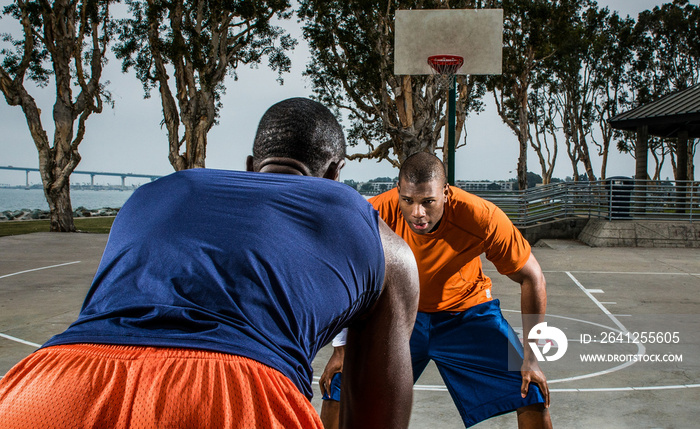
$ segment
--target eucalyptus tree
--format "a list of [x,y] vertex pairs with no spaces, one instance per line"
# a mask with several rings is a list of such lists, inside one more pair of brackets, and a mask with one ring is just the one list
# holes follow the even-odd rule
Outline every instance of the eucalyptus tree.
[[667,3],[639,14],[634,30],[637,38],[635,67],[637,96],[640,104],[652,101],[672,91],[684,89],[700,82],[700,6],[691,3],[687,0],[675,0],[671,3]]
[[596,111],[595,115],[600,133],[600,139],[596,139],[595,134],[591,137],[598,150],[598,154],[601,158],[600,179],[605,179],[607,175],[607,163],[612,141],[618,140],[624,145],[634,141],[627,134],[612,128],[607,121],[618,114],[632,107],[631,92],[629,88],[630,72],[634,53],[633,44],[634,39],[632,33],[635,22],[630,18],[622,18],[615,12],[610,12],[605,8],[596,13],[591,11],[584,16],[585,20],[598,22],[602,27],[594,41],[600,53],[598,59],[599,63],[593,75],[594,83],[597,92],[596,101],[593,106]]
[[560,41],[557,45],[557,53],[550,62],[553,66],[558,105],[563,123],[563,129],[567,145],[567,152],[572,163],[575,178],[578,178],[578,163],[582,164],[585,174],[590,181],[595,180],[588,140],[591,136],[596,119],[595,103],[598,89],[595,77],[598,73],[598,68],[602,67],[601,60],[603,53],[602,45],[599,40],[601,33],[604,12],[599,11],[595,2],[589,0],[569,1],[571,7],[568,11],[569,18],[560,27],[558,34]]
[[556,163],[559,147],[559,135],[561,128],[557,106],[552,90],[552,80],[551,69],[538,70],[534,77],[534,82],[528,98],[528,108],[531,113],[531,121],[530,144],[538,158],[542,175],[542,183],[547,185],[551,182]]
[[[700,82],[700,6],[691,3],[687,0],[675,0],[671,3],[667,3],[639,14],[634,30],[635,34],[635,57],[633,61],[634,69],[632,85],[636,95],[635,100],[638,104],[644,104],[657,99],[669,93],[687,88]],[[675,140],[663,140],[658,146],[656,157],[664,157],[666,153],[670,153],[672,162],[676,165],[677,146]],[[693,177],[693,153],[698,142],[687,144],[687,165],[686,169],[688,177]]]
[[553,73],[550,89],[557,106],[575,179],[579,178],[578,167],[580,163],[588,180],[595,180],[596,176],[593,170],[592,156],[594,150],[601,159],[600,178],[605,178],[610,147],[613,137],[622,138],[622,134],[612,130],[607,121],[622,109],[629,106],[627,86],[632,55],[631,33],[634,22],[629,19],[621,19],[616,13],[612,13],[606,8],[601,9],[594,1],[585,0],[572,3],[571,17],[558,32],[561,41],[557,48],[558,53],[547,62]]
[[546,67],[545,61],[557,53],[557,44],[562,41],[559,34],[563,25],[571,16],[571,0],[502,0],[500,4],[504,11],[503,60],[503,74],[490,78],[488,84],[493,96],[499,116],[518,138],[519,154],[517,165],[517,176],[519,188],[524,190],[527,186],[527,155],[531,134],[530,128],[532,117],[529,100],[531,89],[538,71]]
[[[346,115],[350,122],[347,133],[350,146],[366,143],[370,151],[348,155],[349,159],[369,159],[386,160],[397,168],[407,156],[420,151],[436,152],[445,120],[444,110],[447,94],[439,90],[432,76],[397,76],[393,74],[394,38],[394,15],[397,9],[425,9],[489,7],[492,1],[392,0],[382,3],[366,0],[340,0],[324,1],[300,0],[299,16],[303,22],[304,37],[310,45],[311,59],[305,74],[310,78],[315,95],[319,100]],[[480,111],[484,87],[473,77],[459,76],[457,82],[457,129],[461,130],[469,111]]]
[[[24,1],[18,0],[3,9],[3,14],[20,22],[22,35],[3,34],[3,39],[10,47],[1,50],[0,87],[8,104],[22,108],[33,140],[38,152],[40,173],[44,192],[50,211],[50,231],[75,232],[70,194],[70,176],[81,160],[78,148],[84,139],[87,118],[93,113],[101,113],[104,103],[111,101],[101,80],[107,47],[113,35],[113,27],[109,10],[111,1],[85,0]],[[52,112],[54,138],[50,138],[41,118],[41,109],[30,93],[27,80],[33,82],[41,88],[54,85],[56,94]]]
[[148,98],[153,88],[158,87],[163,111],[163,123],[167,129],[169,148],[169,160],[175,171],[205,166],[207,134],[217,120],[221,104],[221,96],[225,90],[224,81],[227,76],[235,77],[238,65],[258,65],[267,57],[268,66],[279,73],[280,83],[282,74],[290,70],[291,62],[286,53],[296,45],[296,41],[279,26],[274,25],[274,19],[289,19],[292,15],[289,0],[234,1],[178,0],[126,0],[131,15],[119,22],[120,41],[115,49],[118,58],[122,60],[123,71],[134,68]]

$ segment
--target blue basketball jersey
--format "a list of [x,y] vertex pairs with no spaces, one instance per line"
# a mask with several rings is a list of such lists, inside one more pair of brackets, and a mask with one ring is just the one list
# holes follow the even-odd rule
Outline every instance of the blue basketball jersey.
[[327,343],[345,326],[373,304],[381,291],[384,275],[384,260],[376,212],[364,198],[348,186],[326,179],[288,175],[196,169],[175,173],[140,187],[124,205],[115,220],[100,264],[77,321],[64,332],[52,338],[45,345],[88,343],[193,348],[233,354],[251,358],[280,371],[292,380],[306,396],[311,397],[312,361],[318,350]]

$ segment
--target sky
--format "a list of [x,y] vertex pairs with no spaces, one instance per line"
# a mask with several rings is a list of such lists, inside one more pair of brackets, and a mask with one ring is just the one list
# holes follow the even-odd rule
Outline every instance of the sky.
[[[153,90],[151,99],[144,99],[141,85],[133,72],[121,73],[121,63],[111,56],[103,74],[115,103],[114,109],[106,106],[101,114],[93,114],[87,122],[85,138],[79,148],[82,160],[76,170],[164,175],[173,171],[168,159],[167,133],[161,128],[162,112],[158,92]],[[291,73],[283,74],[284,85],[277,83],[277,73],[271,71],[263,64],[257,68],[239,67],[237,82],[228,77],[219,122],[208,134],[206,167],[242,171],[250,151],[259,119],[270,105],[287,98],[312,96],[311,82],[302,73],[309,59],[308,47],[301,36],[300,25],[293,19],[279,23],[296,37],[299,43],[294,51],[288,54],[292,61]],[[466,125],[466,146],[457,150],[456,159],[456,180],[506,180],[515,176],[518,153],[517,138],[498,116],[491,100],[491,94],[486,94],[486,111],[478,115],[472,114]],[[0,166],[38,168],[38,156],[20,106],[10,106],[0,96]],[[378,177],[395,177],[399,172],[386,161],[365,160],[349,162],[341,173],[341,180],[365,181]],[[636,18],[638,13],[665,3],[659,0],[599,0],[597,4]],[[52,85],[42,89],[26,85],[42,110],[42,121],[52,139],[51,109],[55,99]],[[629,155],[619,153],[612,148],[606,176],[634,176],[634,159]],[[560,147],[554,176],[562,179],[573,174],[565,147]],[[21,185],[25,183],[25,172],[0,170],[0,185]],[[528,154],[528,170],[540,173],[536,155],[531,148]],[[13,31],[14,21],[4,16],[0,21],[0,32]],[[117,184],[120,178],[96,176],[95,184]],[[73,175],[72,183],[89,182],[89,175]],[[29,173],[29,183],[40,183],[39,173]],[[661,178],[673,177],[669,160]],[[594,155],[593,164],[597,176],[600,169],[600,158]],[[348,153],[367,152],[366,147],[348,148]],[[0,0],[0,7],[10,4],[10,0]],[[138,179],[127,179],[127,184],[140,183]]]

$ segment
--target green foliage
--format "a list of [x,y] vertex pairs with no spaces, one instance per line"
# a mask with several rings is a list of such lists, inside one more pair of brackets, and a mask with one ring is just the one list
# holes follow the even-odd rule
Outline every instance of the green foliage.
[[[272,18],[289,19],[291,15],[289,0],[245,1],[158,1],[149,6],[146,1],[126,0],[131,16],[119,21],[119,41],[114,48],[117,58],[121,60],[124,73],[132,67],[143,86],[146,97],[158,83],[155,56],[161,56],[165,64],[175,67],[184,66],[194,71],[194,85],[215,93],[218,101],[225,88],[220,84],[226,75],[236,77],[236,68],[241,64],[253,67],[259,65],[267,57],[267,67],[278,72],[279,80],[282,84],[282,73],[290,71],[291,61],[286,53],[298,43],[280,27],[272,25]],[[155,40],[149,32],[151,25],[158,28],[158,36]]]
[[[388,16],[372,1],[326,1],[322,2],[305,0],[300,3],[299,16],[304,22],[304,37],[308,41],[312,57],[304,74],[311,79],[312,86],[319,101],[340,111],[347,113],[351,122],[347,137],[351,147],[366,141],[382,141],[386,137],[385,127],[378,112],[373,111],[372,107],[382,104],[380,99],[386,88],[389,68],[393,68],[392,53],[387,45],[390,36],[385,33]],[[367,49],[381,43],[382,49]]]
[[[22,38],[7,32],[0,33],[0,39],[9,46],[0,50],[2,68],[12,77],[27,77],[41,87],[45,87],[54,73],[51,61],[51,48],[55,52],[71,45],[74,52],[82,53],[82,58],[77,58],[84,67],[82,79],[90,80],[90,63],[92,59],[91,49],[87,49],[84,38],[91,38],[94,31],[101,27],[99,39],[103,46],[113,36],[115,28],[109,17],[108,7],[115,0],[86,0],[71,3],[64,13],[75,15],[64,19],[76,26],[78,31],[83,31],[82,39],[76,36],[75,40],[52,40],[56,33],[45,26],[48,16],[58,20],[58,5],[35,1],[24,2],[24,11],[16,1],[2,9],[2,14],[17,21],[23,27]],[[86,22],[80,23],[80,17],[85,10]],[[26,15],[26,22],[23,21],[23,10]],[[75,68],[72,77],[77,77]],[[26,48],[30,51],[25,53]]]
[[533,172],[528,171],[527,175],[528,183],[528,188],[534,187],[538,184],[544,183],[543,182],[542,178],[540,175]]
[[[433,9],[446,7],[448,2],[439,0],[417,1],[398,0],[379,4],[375,1],[361,0],[346,1],[342,0],[326,1],[301,0],[298,14],[303,23],[304,38],[308,41],[312,57],[305,73],[311,81],[315,96],[321,102],[335,108],[336,112],[346,114],[350,122],[347,132],[349,145],[368,144],[371,152],[363,156],[356,154],[354,159],[371,158],[386,159],[396,166],[407,156],[418,151],[435,151],[435,145],[445,121],[443,110],[447,96],[441,91],[437,92],[431,76],[408,76],[410,89],[406,90],[406,82],[393,74],[394,38],[394,15],[397,9]],[[483,108],[480,99],[485,89],[474,79],[459,79],[459,88],[464,90],[459,94],[458,111],[463,118],[471,111],[478,111]],[[463,0],[448,3],[451,8],[473,7],[480,2]]]
[[[34,47],[28,59],[27,77],[42,87],[46,86],[53,71],[46,67],[46,63],[49,59],[49,53],[45,45],[42,44],[38,35],[41,29],[42,21],[37,2],[32,2],[28,4],[30,12],[29,19],[31,26],[35,30],[31,35],[31,42]],[[2,66],[8,74],[14,77],[23,72],[22,67],[22,62],[24,58],[25,42],[24,37],[18,39],[9,33],[1,33],[0,37],[2,41],[11,45],[14,49],[6,48],[0,49],[0,54],[3,58],[2,62]],[[20,22],[22,21],[21,11],[16,2],[3,8],[3,15],[10,17]]]
[[354,180],[350,179],[347,179],[343,181],[344,184],[356,190],[359,184],[359,183]]
[[[572,49],[562,49],[564,43],[571,42],[568,37],[562,37],[562,32],[573,18],[574,5],[566,0],[551,1],[547,0],[503,0],[498,4],[504,9],[503,72],[500,76],[493,76],[488,79],[489,90],[499,92],[502,96],[503,117],[516,127],[520,127],[522,118],[519,111],[522,100],[526,95],[530,84],[543,83],[537,81],[536,72],[542,72],[547,64],[545,61],[556,61],[560,58],[558,49],[563,52]],[[546,80],[551,83],[551,75],[543,74]]]
[[266,57],[270,68],[278,72],[278,80],[282,84],[282,73],[290,71],[291,62],[286,53],[296,45],[296,41],[280,28],[272,24],[274,18],[287,19],[291,16],[289,0],[241,1],[221,0],[163,1],[126,0],[131,16],[119,22],[120,41],[114,49],[124,71],[134,68],[148,98],[153,88],[158,87],[163,111],[163,123],[168,131],[169,160],[175,170],[205,167],[207,134],[218,119],[221,106],[221,97],[225,90],[224,80],[228,74],[236,78],[236,68],[241,64],[257,67]]
[[389,177],[379,177],[374,179],[369,180],[369,182],[390,182],[395,181],[398,179],[396,178],[393,179]]
[[634,29],[634,37],[636,57],[634,61],[634,87],[637,92],[636,100],[640,103],[648,103],[670,92],[683,89],[700,82],[700,6],[690,3],[686,0],[674,0],[673,3],[667,3],[640,14]]

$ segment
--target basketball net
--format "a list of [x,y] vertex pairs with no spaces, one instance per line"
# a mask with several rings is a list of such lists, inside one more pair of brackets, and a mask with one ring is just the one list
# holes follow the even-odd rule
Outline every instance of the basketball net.
[[428,57],[427,61],[431,68],[438,88],[445,89],[452,89],[454,82],[454,77],[464,63],[463,57],[455,55],[436,55]]

